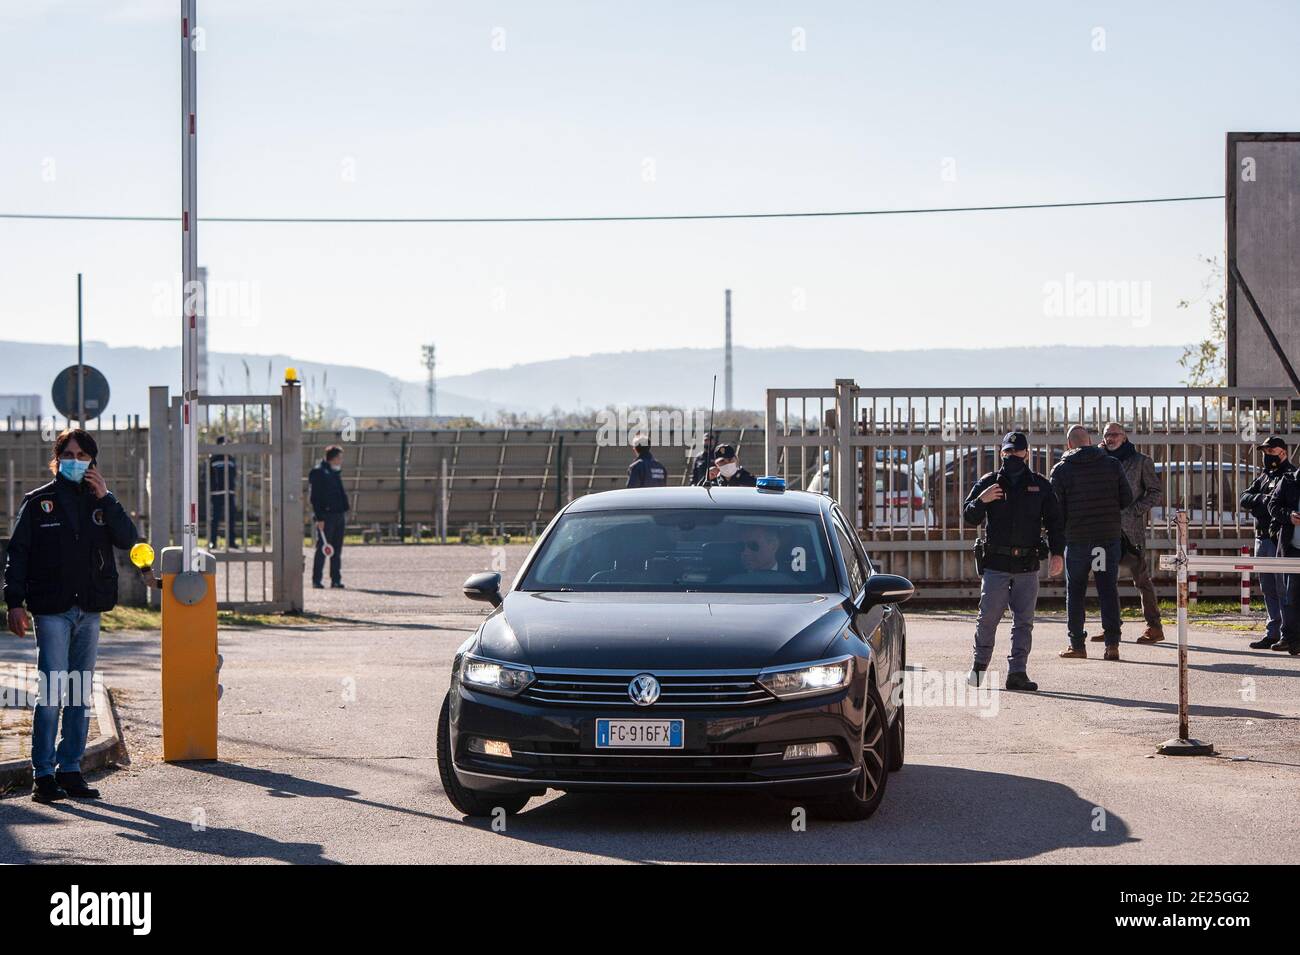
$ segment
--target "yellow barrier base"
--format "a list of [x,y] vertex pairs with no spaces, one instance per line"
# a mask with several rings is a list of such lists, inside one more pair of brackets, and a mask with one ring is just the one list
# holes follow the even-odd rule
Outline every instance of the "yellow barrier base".
[[202,600],[192,605],[182,604],[172,595],[176,574],[164,573],[162,577],[162,638],[161,642],[163,759],[168,762],[217,759],[218,654],[217,645],[217,606],[215,574],[205,574],[207,592]]

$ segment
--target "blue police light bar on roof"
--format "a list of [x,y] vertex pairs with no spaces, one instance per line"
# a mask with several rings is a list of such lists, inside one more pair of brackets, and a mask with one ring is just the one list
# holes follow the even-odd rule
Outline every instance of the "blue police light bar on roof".
[[776,476],[764,476],[758,478],[756,482],[757,489],[761,491],[766,491],[783,492],[786,488],[786,483],[783,478]]

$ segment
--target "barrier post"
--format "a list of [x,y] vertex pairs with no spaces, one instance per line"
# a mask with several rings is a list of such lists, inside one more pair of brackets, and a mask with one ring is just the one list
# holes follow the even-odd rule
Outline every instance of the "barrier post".
[[1177,738],[1168,740],[1157,747],[1157,752],[1163,755],[1179,756],[1211,755],[1215,752],[1212,745],[1189,737],[1187,639],[1189,590],[1188,545],[1188,516],[1186,510],[1180,509],[1177,513],[1177,550],[1175,560],[1177,572],[1178,691],[1178,713],[1179,729]]
[[[1240,612],[1243,617],[1249,617],[1251,614],[1250,606],[1251,598],[1251,576],[1249,570],[1243,570],[1241,577],[1241,601]],[[1243,558],[1247,558],[1251,556],[1251,552],[1249,546],[1241,546],[1241,554]]]

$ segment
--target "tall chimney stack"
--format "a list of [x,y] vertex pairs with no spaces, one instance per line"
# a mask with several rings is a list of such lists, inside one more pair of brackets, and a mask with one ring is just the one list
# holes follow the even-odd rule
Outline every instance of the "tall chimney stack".
[[725,382],[724,391],[724,408],[728,411],[733,411],[733,368],[732,345],[731,298],[731,289],[726,289],[725,294],[725,354],[724,377]]

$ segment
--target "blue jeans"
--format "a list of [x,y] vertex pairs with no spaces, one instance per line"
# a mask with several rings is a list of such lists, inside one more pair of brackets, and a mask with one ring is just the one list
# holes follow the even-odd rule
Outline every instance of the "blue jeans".
[[974,665],[976,669],[986,669],[992,658],[997,627],[1009,605],[1012,612],[1011,652],[1008,658],[1008,673],[1025,673],[1032,644],[1032,634],[1036,601],[1039,589],[1038,572],[1014,573],[985,569],[982,576],[980,602],[975,634]]
[[[1266,636],[1268,640],[1275,642],[1280,638],[1282,623],[1282,596],[1284,589],[1284,575],[1274,574],[1259,574],[1260,585],[1267,612]],[[1276,557],[1277,545],[1275,540],[1256,538],[1254,554],[1258,557]]]
[[1082,649],[1087,636],[1085,629],[1085,603],[1090,572],[1096,585],[1106,646],[1117,646],[1120,641],[1121,625],[1118,580],[1122,549],[1120,540],[1095,542],[1068,542],[1064,551],[1067,594],[1067,625],[1070,642],[1075,649]]
[[[100,613],[87,613],[75,607],[62,614],[34,615],[40,684],[33,716],[32,756],[33,774],[37,777],[51,775],[55,772],[78,772],[86,743],[92,705],[93,679],[100,626]],[[56,751],[55,743],[62,712],[62,735]]]

